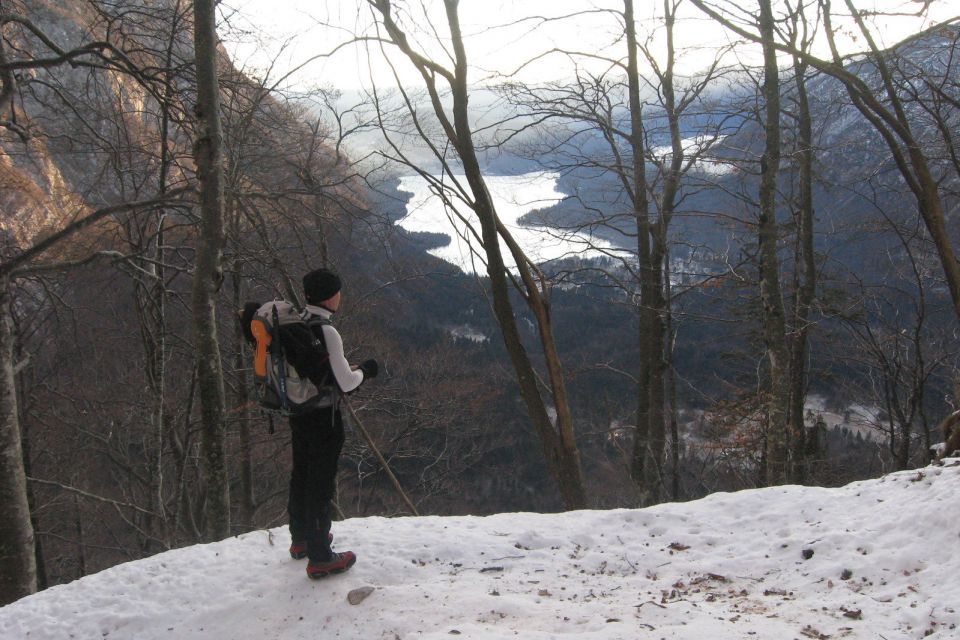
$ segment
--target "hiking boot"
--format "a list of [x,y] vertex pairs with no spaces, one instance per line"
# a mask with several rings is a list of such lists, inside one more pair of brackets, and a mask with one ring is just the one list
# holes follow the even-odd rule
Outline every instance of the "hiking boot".
[[[293,559],[301,559],[307,556],[307,541],[295,541],[290,544],[289,553]],[[334,537],[331,532],[328,536],[328,541],[332,544]]]
[[356,563],[356,555],[350,551],[339,553],[333,553],[331,558],[327,561],[309,562],[306,568],[307,576],[312,579],[318,579],[326,577],[332,574],[338,574],[346,571]]

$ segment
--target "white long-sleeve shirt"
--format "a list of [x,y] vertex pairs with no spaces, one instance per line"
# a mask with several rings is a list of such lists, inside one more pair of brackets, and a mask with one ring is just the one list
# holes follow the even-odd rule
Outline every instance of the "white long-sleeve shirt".
[[[361,385],[364,380],[364,374],[360,369],[353,370],[345,357],[342,337],[332,324],[324,324],[322,328],[324,340],[329,359],[329,364],[339,389],[344,393],[352,391]],[[306,305],[305,310],[311,315],[321,317],[329,321],[333,314],[330,310],[314,305]]]

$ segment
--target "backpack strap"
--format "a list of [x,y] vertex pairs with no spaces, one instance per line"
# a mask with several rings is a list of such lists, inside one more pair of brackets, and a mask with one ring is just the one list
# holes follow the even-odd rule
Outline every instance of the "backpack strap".
[[272,319],[273,329],[275,336],[271,346],[273,347],[272,356],[277,371],[280,394],[281,410],[285,413],[289,412],[289,402],[287,394],[285,360],[283,354],[278,310],[276,304],[272,308]]
[[[313,337],[312,346],[316,348],[322,348],[325,353],[327,351],[322,326],[332,326],[332,322],[328,319],[321,316],[308,316],[305,321]],[[315,333],[314,329],[316,327],[320,327],[320,331]]]
[[323,330],[323,326],[332,326],[332,322],[327,318],[320,316],[314,316],[305,311],[303,316],[308,329],[312,338],[311,346],[318,352],[324,353],[323,361],[326,365],[326,371],[324,375],[324,381],[322,386],[329,386],[333,374],[329,366],[329,353],[326,346]]

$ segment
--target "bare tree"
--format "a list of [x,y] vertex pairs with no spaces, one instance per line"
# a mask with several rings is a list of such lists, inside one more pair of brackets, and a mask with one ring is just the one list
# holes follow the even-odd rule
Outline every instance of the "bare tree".
[[785,481],[788,462],[789,355],[786,338],[785,312],[781,289],[778,252],[779,238],[777,219],[777,186],[781,155],[780,115],[780,85],[774,40],[774,17],[770,0],[760,0],[759,29],[763,48],[764,68],[762,91],[764,106],[764,118],[765,146],[762,158],[759,193],[759,216],[757,225],[760,259],[760,289],[764,340],[768,359],[770,387],[766,456],[767,482],[774,484]]
[[879,284],[856,281],[851,291],[859,302],[840,316],[851,346],[844,357],[864,373],[846,384],[880,410],[862,416],[863,421],[878,431],[886,448],[884,460],[900,471],[933,460],[930,412],[933,407],[941,408],[943,403],[934,394],[942,393],[949,406],[952,372],[949,364],[956,361],[958,345],[955,332],[949,331],[952,315],[946,300],[933,295],[928,275],[930,265],[924,263],[925,254],[929,251],[922,222],[916,217],[891,209],[881,193],[871,193],[869,198],[878,216],[897,239],[900,248],[888,247],[876,256],[874,268],[882,274]]
[[30,515],[21,441],[16,386],[16,364],[14,360],[14,336],[11,307],[10,273],[0,272],[0,455],[3,461],[0,477],[0,604],[6,604],[37,591],[37,570],[34,543],[34,533]]
[[0,344],[2,348],[0,364],[0,396],[3,400],[0,416],[0,443],[5,461],[0,479],[0,506],[3,510],[0,529],[0,562],[3,566],[0,601],[8,602],[36,591],[36,568],[34,552],[34,536],[29,515],[17,403],[16,376],[17,363],[13,360],[15,339],[11,314],[11,283],[14,278],[43,271],[74,267],[104,255],[110,258],[117,257],[114,253],[96,254],[70,262],[61,261],[47,264],[34,264],[35,259],[106,217],[168,205],[186,189],[168,192],[165,197],[104,208],[84,215],[48,237],[0,263],[0,302]]
[[[854,30],[866,44],[868,50],[855,56],[843,56],[837,47],[832,0],[818,0],[823,19],[823,32],[831,51],[831,60],[822,59],[787,43],[777,41],[736,23],[718,7],[719,3],[702,0],[690,0],[693,4],[726,28],[743,37],[758,43],[767,42],[770,47],[797,57],[813,68],[841,82],[855,107],[880,135],[891,154],[897,168],[915,199],[918,211],[934,244],[953,304],[956,315],[960,320],[960,262],[948,229],[940,181],[917,134],[909,112],[904,106],[904,98],[898,90],[888,59],[891,52],[880,48],[873,33],[864,19],[864,12],[857,8],[853,0],[842,0],[854,21]],[[926,28],[925,34],[939,32],[949,23],[938,23]],[[874,86],[868,79],[871,74],[879,78],[879,86]],[[919,10],[925,12],[926,4]]]
[[223,134],[220,119],[220,102],[217,69],[217,45],[215,0],[194,0],[194,38],[197,74],[197,100],[198,136],[193,145],[200,191],[201,229],[196,257],[193,287],[193,307],[197,353],[199,394],[203,427],[203,455],[207,489],[207,540],[217,540],[230,536],[230,507],[228,473],[225,451],[226,426],[223,374],[216,320],[216,294],[222,283],[222,253],[225,240],[223,171],[221,150]]
[[[814,204],[813,200],[814,162],[813,124],[807,87],[809,64],[793,55],[793,75],[796,130],[795,152],[791,155],[797,168],[798,195],[795,214],[797,232],[791,339],[790,344],[790,392],[789,425],[790,463],[788,474],[793,482],[803,483],[806,477],[807,446],[804,409],[806,396],[808,348],[812,308],[816,296],[817,266],[814,251]],[[813,38],[802,0],[791,11],[787,26],[788,36],[793,46],[807,51]]]
[[630,474],[648,497],[644,502],[658,502],[663,453],[665,441],[663,359],[664,324],[660,313],[664,306],[660,261],[651,253],[651,228],[646,174],[645,149],[638,63],[639,50],[637,41],[633,0],[624,0],[624,18],[627,49],[627,82],[629,99],[630,125],[629,141],[632,169],[627,191],[632,201],[637,230],[637,254],[639,262],[641,298],[638,339],[642,350],[638,379],[638,404],[636,433]]
[[[23,454],[20,441],[20,425],[16,389],[15,336],[12,330],[11,297],[13,280],[38,271],[66,268],[84,263],[96,255],[55,259],[46,264],[37,264],[37,259],[66,244],[73,236],[106,218],[156,208],[184,192],[180,188],[158,198],[106,207],[93,211],[81,209],[72,221],[44,238],[20,250],[9,250],[0,264],[0,332],[2,347],[2,419],[0,429],[5,464],[0,479],[3,509],[9,509],[2,519],[4,523],[0,530],[0,562],[5,563],[0,572],[0,602],[5,603],[36,590],[36,571],[33,533],[29,515],[22,512],[27,504]],[[16,134],[25,143],[32,134],[19,116],[13,99],[18,90],[17,74],[28,70],[53,69],[66,64],[94,69],[113,69],[137,75],[137,68],[124,52],[107,42],[92,42],[73,49],[65,49],[27,16],[18,3],[13,3],[11,8],[0,8],[0,126]],[[6,55],[7,43],[18,38],[17,56]],[[4,232],[17,237],[17,220],[10,219]]]
[[[587,243],[606,260],[573,261],[556,275],[557,279],[608,283],[621,289],[636,306],[639,354],[636,381],[635,437],[628,467],[644,504],[661,500],[665,473],[666,417],[664,376],[667,369],[667,331],[671,311],[666,278],[671,224],[699,163],[720,136],[707,124],[693,146],[683,140],[684,117],[698,102],[719,73],[717,60],[696,77],[678,77],[675,71],[677,52],[673,41],[678,1],[663,2],[664,52],[638,38],[633,4],[625,1],[623,11],[611,11],[624,35],[624,54],[617,59],[575,49],[553,50],[549,54],[606,63],[607,70],[592,73],[578,66],[574,79],[537,85],[512,81],[503,88],[504,96],[521,109],[520,130],[511,133],[512,137],[529,128],[537,142],[523,142],[526,154],[566,177],[574,193],[558,209],[561,213],[545,225],[580,231],[591,238],[598,229],[603,240],[614,239],[615,248]],[[640,72],[641,60],[645,60],[650,71]],[[664,153],[663,137],[670,141]]]
[[[549,297],[550,284],[544,273],[527,257],[498,217],[479,162],[468,111],[468,61],[459,22],[456,0],[444,0],[452,52],[453,69],[447,68],[417,51],[396,19],[391,0],[368,0],[371,7],[378,13],[388,41],[399,49],[415,66],[423,79],[434,114],[440,124],[447,142],[456,152],[464,171],[471,196],[470,208],[477,217],[480,229],[476,235],[483,247],[492,294],[494,312],[515,371],[523,400],[540,439],[548,467],[568,508],[584,508],[587,501],[573,421],[562,368],[554,336]],[[521,340],[509,292],[509,281],[514,280],[535,320],[548,374],[549,398],[541,395],[537,374]],[[519,273],[515,280],[508,270],[499,245],[502,238]],[[445,107],[440,82],[449,91],[452,101],[451,114]],[[549,401],[557,415],[555,426],[548,413]]]

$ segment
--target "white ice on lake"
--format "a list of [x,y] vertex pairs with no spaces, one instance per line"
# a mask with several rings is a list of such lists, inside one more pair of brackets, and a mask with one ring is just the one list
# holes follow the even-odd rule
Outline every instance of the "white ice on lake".
[[[486,176],[485,180],[500,219],[531,260],[539,264],[565,258],[594,258],[616,252],[611,244],[583,232],[563,230],[545,226],[521,225],[518,220],[530,211],[547,208],[559,202],[566,195],[556,189],[560,174],[550,172],[535,172],[513,176]],[[425,177],[416,175],[401,178],[399,190],[413,194],[406,207],[407,215],[397,223],[407,231],[445,234],[451,242],[430,250],[431,254],[459,267],[466,273],[485,272],[483,253],[477,238],[468,230],[468,223],[479,236],[479,222],[465,200],[454,196],[459,190],[469,195],[469,187],[464,175],[446,175],[443,184],[451,188],[443,198]],[[507,248],[501,239],[501,248],[508,268],[516,267]]]

